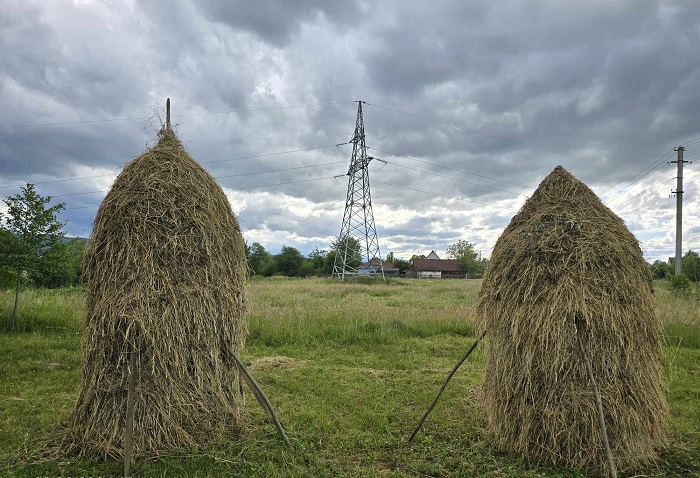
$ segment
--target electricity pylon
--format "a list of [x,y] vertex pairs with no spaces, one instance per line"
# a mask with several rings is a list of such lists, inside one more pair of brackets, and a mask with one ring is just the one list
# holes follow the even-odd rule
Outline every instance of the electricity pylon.
[[358,110],[354,135],[350,142],[353,146],[350,166],[347,175],[349,176],[345,209],[341,230],[335,245],[337,253],[334,260],[333,275],[344,281],[347,276],[359,275],[384,278],[384,271],[379,248],[372,209],[368,166],[373,157],[367,156],[362,109],[362,101],[358,101]]

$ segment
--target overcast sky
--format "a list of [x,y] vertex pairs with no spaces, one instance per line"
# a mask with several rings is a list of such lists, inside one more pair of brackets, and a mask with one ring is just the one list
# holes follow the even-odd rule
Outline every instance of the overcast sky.
[[[0,198],[18,193],[20,183],[35,182],[40,193],[65,202],[68,235],[88,237],[97,207],[124,164],[154,143],[160,122],[152,118],[170,96],[176,130],[191,154],[215,177],[229,197],[248,243],[259,242],[274,254],[285,244],[308,254],[315,246],[324,249],[340,231],[347,184],[347,173],[352,147],[346,144],[353,134],[358,100],[363,100],[368,154],[383,160],[370,163],[373,206],[381,252],[408,258],[434,250],[443,257],[448,245],[465,238],[487,257],[501,232],[538,183],[559,164],[590,186],[638,237],[648,261],[672,257],[675,245],[675,181],[674,148],[685,143],[688,161],[700,157],[700,1],[446,1],[402,0],[377,2],[344,0],[248,1],[2,0],[0,24]],[[700,163],[685,168],[684,251],[700,249]]]

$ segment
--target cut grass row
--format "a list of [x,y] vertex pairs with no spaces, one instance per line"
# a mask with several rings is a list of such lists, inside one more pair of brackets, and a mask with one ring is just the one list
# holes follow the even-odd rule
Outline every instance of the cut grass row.
[[[477,400],[484,355],[479,347],[455,377],[413,444],[404,443],[450,368],[472,342],[470,308],[479,290],[479,281],[399,281],[384,285],[343,285],[325,280],[273,280],[253,281],[249,287],[249,340],[244,356],[278,412],[294,445],[292,449],[285,448],[253,398],[249,396],[250,426],[240,437],[220,439],[204,450],[187,450],[175,456],[136,460],[134,476],[412,476],[576,477],[585,475],[577,470],[541,466],[498,451],[485,430],[486,422]],[[72,289],[61,291],[29,291],[23,296],[22,319],[34,332],[0,334],[0,460],[5,460],[0,472],[5,476],[121,476],[121,462],[64,459],[35,464],[13,460],[18,453],[33,456],[40,443],[57,435],[61,423],[72,409],[80,374],[80,323],[83,313],[82,290]],[[673,446],[656,464],[639,473],[660,476],[700,476],[700,352],[697,340],[699,325],[697,303],[667,294],[657,285],[657,308],[667,326],[681,327],[664,348],[664,364],[671,406]],[[0,318],[6,320],[12,294],[0,296]]]

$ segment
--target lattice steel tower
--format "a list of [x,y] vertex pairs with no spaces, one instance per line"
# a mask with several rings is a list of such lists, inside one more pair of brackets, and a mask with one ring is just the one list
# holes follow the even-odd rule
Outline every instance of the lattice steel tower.
[[344,281],[346,276],[360,275],[375,277],[379,276],[384,280],[384,271],[379,248],[372,208],[368,166],[373,157],[367,156],[362,109],[362,101],[358,101],[358,110],[354,135],[350,142],[353,146],[350,166],[347,174],[349,178],[348,183],[346,203],[342,226],[336,245],[338,252],[335,258],[333,270],[333,275]]

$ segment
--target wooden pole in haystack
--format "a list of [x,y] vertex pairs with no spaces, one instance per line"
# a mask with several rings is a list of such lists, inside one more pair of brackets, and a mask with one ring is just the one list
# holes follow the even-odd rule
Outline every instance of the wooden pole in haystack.
[[171,131],[170,106],[170,98],[167,98],[166,103],[166,130]]
[[[243,429],[245,418],[241,375],[228,351],[241,353],[247,332],[244,315],[247,268],[244,239],[228,198],[214,179],[190,156],[171,128],[168,100],[167,114],[156,145],[128,163],[114,182],[98,211],[83,263],[83,275],[86,279],[86,309],[82,343],[83,369],[77,403],[65,426],[73,451],[83,456],[127,458],[127,464],[135,456],[155,456],[206,445],[218,436]],[[143,390],[135,383],[148,383],[148,390]],[[124,412],[130,417],[127,425]]]
[[276,427],[282,438],[288,446],[292,446],[280,421],[267,397],[254,379],[238,356],[233,352],[231,352],[233,358],[240,373],[256,399],[272,422]]
[[592,389],[597,411],[599,426],[603,440],[610,476],[612,478],[617,478],[617,470],[613,459],[608,437],[600,395],[595,379],[590,361],[587,355],[580,335],[581,333],[581,329],[577,327],[576,337],[579,351],[583,359]]
[[130,352],[129,363],[129,379],[127,403],[125,433],[124,458],[124,477],[129,478],[132,450],[133,424],[135,397],[136,371],[136,358],[137,352],[135,348]]

